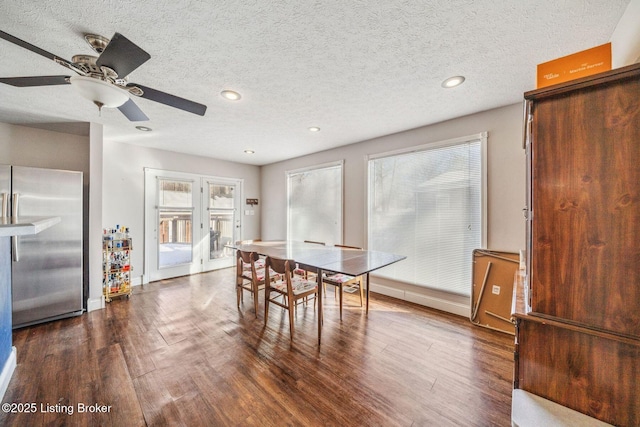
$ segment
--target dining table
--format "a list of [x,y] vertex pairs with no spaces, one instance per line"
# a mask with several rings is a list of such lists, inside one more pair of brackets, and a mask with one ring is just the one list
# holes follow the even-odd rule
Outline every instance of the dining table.
[[250,252],[255,252],[263,256],[294,260],[299,268],[317,274],[318,290],[318,341],[320,345],[323,319],[322,296],[322,278],[324,272],[340,273],[352,276],[363,276],[366,293],[365,314],[368,315],[369,307],[369,276],[371,272],[406,259],[406,256],[380,251],[357,249],[334,246],[326,246],[321,244],[297,241],[252,241],[254,242],[232,245],[234,249]]

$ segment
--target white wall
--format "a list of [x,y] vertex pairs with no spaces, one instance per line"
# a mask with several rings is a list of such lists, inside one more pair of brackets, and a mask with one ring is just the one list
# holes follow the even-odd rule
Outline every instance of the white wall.
[[[81,171],[88,175],[89,169],[89,138],[88,133],[84,136],[33,128],[29,127],[0,123],[0,164],[7,164],[55,169]],[[88,176],[84,176],[85,184],[87,184]]]
[[89,211],[88,240],[85,246],[85,251],[89,266],[89,298],[87,302],[87,311],[91,311],[104,308],[105,303],[102,286],[103,281],[102,224],[102,203],[103,163],[103,125],[95,123],[90,123],[90,180],[91,184],[89,190]]
[[[433,125],[415,129],[262,167],[262,240],[286,239],[286,171],[343,159],[345,175],[344,184],[345,205],[344,214],[344,245],[364,246],[366,238],[366,176],[365,159],[368,155],[440,141],[488,131],[488,233],[487,244],[489,249],[516,252],[525,247],[525,223],[522,212],[525,202],[525,153],[522,147],[522,104],[517,104],[459,118]],[[468,299],[430,291],[413,285],[386,282],[374,278],[373,282],[378,284],[378,291],[456,313],[466,315],[469,305]]]
[[[260,198],[260,167],[148,148],[129,144],[104,141],[103,198],[103,228],[111,228],[117,225],[129,227],[133,241],[132,261],[133,271],[133,284],[139,284],[143,273],[144,255],[143,249],[144,235],[144,167],[220,177],[244,179],[244,198]],[[260,205],[253,208],[255,216],[243,216],[243,239],[260,238]]]
[[625,12],[618,23],[610,40],[612,45],[612,67],[617,68],[635,63],[640,61],[640,24],[640,0],[631,0]]

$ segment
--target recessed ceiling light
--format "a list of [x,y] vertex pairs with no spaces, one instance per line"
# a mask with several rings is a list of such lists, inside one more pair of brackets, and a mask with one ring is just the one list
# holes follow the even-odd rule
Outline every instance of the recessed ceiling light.
[[308,130],[312,132],[319,132],[320,130],[320,128],[318,127],[309,127]]
[[455,76],[447,79],[443,81],[442,86],[442,87],[447,88],[452,88],[458,86],[464,82],[465,81],[465,77],[461,76]]
[[243,153],[249,154],[253,154],[256,152],[253,150],[248,149],[243,151],[245,152]]
[[148,127],[144,126],[136,126],[136,130],[137,129],[141,131],[146,132],[152,131],[152,129]]
[[220,93],[225,99],[229,100],[236,101],[241,99],[241,95],[237,92],[229,90],[224,90]]

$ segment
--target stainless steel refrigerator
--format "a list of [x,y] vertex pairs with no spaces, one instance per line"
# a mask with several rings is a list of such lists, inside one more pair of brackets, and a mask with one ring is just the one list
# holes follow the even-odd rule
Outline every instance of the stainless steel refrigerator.
[[13,328],[20,327],[81,314],[83,310],[83,195],[82,172],[56,170],[16,166],[0,165],[0,196],[9,216],[28,217],[61,217],[61,222],[36,235],[15,237],[12,243],[12,310]]

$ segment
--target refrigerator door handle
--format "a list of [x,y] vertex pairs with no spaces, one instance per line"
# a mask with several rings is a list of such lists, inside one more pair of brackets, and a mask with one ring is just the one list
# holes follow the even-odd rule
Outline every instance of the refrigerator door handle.
[[[12,214],[13,220],[18,220],[18,211],[19,193],[13,193],[12,202]],[[19,261],[18,244],[18,236],[12,236],[12,254],[14,263]]]
[[18,215],[18,207],[19,197],[19,193],[13,193],[12,202],[12,216],[17,219]]
[[1,215],[2,213],[2,218],[6,218],[8,215],[8,208],[9,198],[9,194],[5,192],[6,193],[2,193],[2,208]]
[[11,236],[12,244],[12,253],[14,263],[19,261],[18,246],[18,236]]

